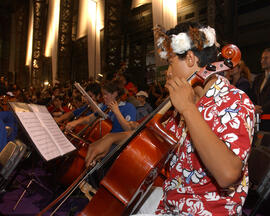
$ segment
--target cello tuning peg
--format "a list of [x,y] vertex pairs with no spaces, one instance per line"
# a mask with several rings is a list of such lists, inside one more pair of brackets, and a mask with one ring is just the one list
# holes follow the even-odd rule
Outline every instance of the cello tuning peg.
[[225,59],[224,62],[224,64],[228,67],[232,69],[233,68],[233,64],[230,59]]
[[207,70],[210,71],[216,71],[216,66],[212,65],[213,64],[208,64],[206,67]]

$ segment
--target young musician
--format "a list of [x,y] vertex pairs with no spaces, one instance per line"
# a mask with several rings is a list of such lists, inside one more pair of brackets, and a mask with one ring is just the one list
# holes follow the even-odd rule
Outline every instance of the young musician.
[[[168,58],[169,66],[167,74],[167,81],[165,86],[169,92],[170,98],[175,110],[174,114],[166,121],[166,128],[175,134],[178,139],[178,145],[169,163],[170,167],[169,176],[165,181],[161,193],[156,189],[146,200],[139,212],[146,214],[177,215],[241,215],[243,205],[246,197],[249,184],[247,162],[253,136],[254,118],[255,111],[254,106],[246,94],[233,86],[223,77],[214,75],[203,85],[190,85],[187,80],[195,71],[199,71],[208,64],[217,61],[217,52],[215,31],[211,27],[189,22],[181,23],[166,33],[168,37],[160,37],[157,41],[158,48],[169,44],[168,49],[163,49],[159,56]],[[122,140],[126,134],[120,133],[109,140],[98,150],[99,154],[92,154],[89,149],[86,165],[94,164],[101,153],[106,151],[111,142]]]
[[71,112],[70,111],[70,110],[67,106],[63,106],[63,100],[61,96],[54,96],[52,100],[52,105],[48,107],[48,111],[52,114],[53,117],[58,117],[64,114],[65,113]]
[[[89,115],[94,112],[91,109],[87,111],[88,107],[87,101],[86,104],[75,110],[64,114],[62,116],[55,118],[56,123],[60,123],[66,120],[71,119],[74,117],[77,118],[83,113],[86,112],[86,117],[87,119]],[[96,83],[92,83],[88,85],[85,90],[88,94],[98,105],[101,108],[101,110],[104,105],[101,101],[101,89],[100,84]]]
[[[118,101],[124,91],[123,90],[119,84],[119,81],[115,80],[116,81],[106,82],[102,88],[102,92],[105,105],[102,109],[103,111],[107,109],[107,108],[111,110],[108,113],[108,117],[112,122],[112,128],[111,132],[113,133],[115,132],[119,132],[127,130],[130,130],[130,126],[129,121],[135,121],[136,119],[136,108],[131,104],[125,101]],[[92,121],[98,114],[99,113],[95,112],[88,116],[71,122],[67,124],[66,128],[70,130],[80,124],[86,124]]]

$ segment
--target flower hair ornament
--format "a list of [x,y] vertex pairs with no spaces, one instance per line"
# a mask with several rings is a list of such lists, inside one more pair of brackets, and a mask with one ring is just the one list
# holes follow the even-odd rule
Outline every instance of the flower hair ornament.
[[157,25],[157,26],[153,28],[155,41],[156,41],[157,49],[158,54],[159,54],[162,59],[168,59],[173,53],[173,51],[171,45],[171,40],[169,36],[165,34],[163,28],[161,26]]
[[155,37],[159,55],[162,59],[166,59],[170,57],[173,53],[179,54],[183,54],[187,51],[193,48],[195,48],[199,50],[201,50],[207,47],[210,47],[214,45],[219,46],[219,45],[216,40],[216,37],[215,30],[209,26],[202,28],[199,29],[190,27],[189,31],[188,33],[184,32],[180,32],[179,34],[175,35],[174,34],[170,36],[166,35],[160,26],[158,26],[153,29],[154,31],[154,37]]

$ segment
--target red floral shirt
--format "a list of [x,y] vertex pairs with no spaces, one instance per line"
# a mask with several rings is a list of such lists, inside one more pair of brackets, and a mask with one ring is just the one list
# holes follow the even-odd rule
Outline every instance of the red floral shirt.
[[240,158],[243,164],[242,175],[241,180],[232,187],[225,189],[220,188],[214,179],[203,164],[193,146],[188,132],[183,121],[175,115],[168,120],[166,127],[173,132],[179,140],[178,142],[179,146],[172,158],[170,162],[170,177],[164,182],[163,189],[164,194],[155,214],[176,215],[223,215],[241,215],[242,209],[248,190],[249,181],[248,176],[247,161],[253,136],[253,130],[255,121],[254,112],[255,114],[254,106],[251,101],[245,93],[231,85],[225,78],[219,77],[215,83],[200,100],[197,104],[198,108],[205,120],[213,131],[227,146],[233,152]]

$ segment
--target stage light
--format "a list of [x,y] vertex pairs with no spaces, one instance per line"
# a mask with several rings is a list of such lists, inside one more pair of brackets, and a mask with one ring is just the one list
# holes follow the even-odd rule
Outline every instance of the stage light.
[[48,57],[52,56],[52,49],[54,49],[55,45],[57,48],[58,38],[59,21],[60,11],[60,0],[50,0],[49,3],[50,9],[49,7],[48,21],[47,32],[46,43],[45,52],[45,56]]
[[28,37],[27,48],[26,59],[26,63],[25,61],[26,66],[30,66],[31,65],[32,55],[33,38],[33,10],[32,1],[30,1],[30,8],[29,12],[30,11],[28,30]]

